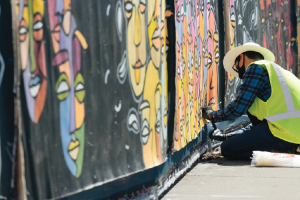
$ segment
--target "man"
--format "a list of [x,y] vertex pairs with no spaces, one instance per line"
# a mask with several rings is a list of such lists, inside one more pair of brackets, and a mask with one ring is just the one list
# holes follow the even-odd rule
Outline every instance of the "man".
[[229,120],[236,118],[247,113],[253,125],[252,129],[245,132],[243,134],[232,137],[224,141],[221,146],[221,153],[225,158],[234,159],[250,159],[254,150],[277,152],[287,152],[300,144],[300,80],[290,72],[273,63],[275,58],[272,52],[254,43],[248,43],[233,49],[226,54],[223,61],[224,67],[228,73],[236,77],[243,79],[243,83],[239,88],[237,98],[222,110],[214,111],[208,106],[202,109],[203,117],[213,122]]

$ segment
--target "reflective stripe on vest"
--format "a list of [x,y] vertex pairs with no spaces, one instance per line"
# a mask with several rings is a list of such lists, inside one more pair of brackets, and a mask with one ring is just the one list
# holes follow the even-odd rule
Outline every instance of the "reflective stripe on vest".
[[283,113],[270,116],[264,118],[270,122],[272,122],[285,119],[294,118],[299,118],[300,116],[300,110],[296,111],[294,105],[290,89],[286,81],[284,76],[281,71],[279,66],[277,64],[267,61],[266,62],[271,63],[276,73],[278,79],[281,86],[281,89],[283,93],[286,105],[288,112]]

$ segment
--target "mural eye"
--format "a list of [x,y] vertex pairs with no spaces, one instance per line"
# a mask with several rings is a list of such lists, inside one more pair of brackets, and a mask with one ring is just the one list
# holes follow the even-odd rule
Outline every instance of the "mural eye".
[[37,21],[33,26],[33,30],[36,31],[37,31],[43,28],[43,24],[42,21]]
[[128,130],[133,132],[135,134],[139,134],[140,130],[140,126],[139,121],[138,114],[136,110],[137,109],[131,108],[128,113],[127,120],[127,126]]
[[82,73],[78,73],[75,79],[74,86],[75,84],[75,95],[79,102],[82,103],[84,99],[85,95],[84,80],[82,75],[80,74]]
[[177,12],[176,17],[176,18],[179,23],[180,19],[180,12]]
[[180,16],[183,16],[184,14],[184,9],[182,5],[180,12]]
[[133,5],[131,1],[128,1],[124,3],[124,5],[126,16],[129,20],[132,14]]
[[155,127],[155,131],[158,133],[162,132],[161,131],[161,122],[160,124],[161,113],[159,112],[157,112],[156,120]]
[[178,66],[177,69],[177,73],[180,74],[180,70]]
[[219,61],[219,50],[217,47],[215,50],[215,61],[218,65]]
[[207,64],[207,68],[210,68],[212,64],[212,57],[210,53],[209,52]]
[[136,131],[138,131],[138,125],[136,115],[132,114],[129,116],[128,122],[132,129]]
[[22,27],[19,27],[19,39],[22,43],[26,38],[26,35],[28,31],[29,30],[24,27],[24,26],[20,26]]
[[147,120],[144,120],[143,122],[141,136],[142,141],[144,145],[146,144],[149,138],[150,131],[149,128],[149,124]]
[[62,74],[61,74],[56,84],[56,85],[55,89],[56,87],[57,98],[61,101],[65,100],[68,97],[70,88],[68,83],[69,83],[67,75],[64,73]]
[[231,16],[231,24],[233,28],[235,27],[236,19],[234,13],[232,13]]
[[23,26],[19,28],[19,35],[22,35],[27,33],[29,31]]
[[141,13],[144,13],[146,8],[146,0],[140,0],[140,7],[139,5]]

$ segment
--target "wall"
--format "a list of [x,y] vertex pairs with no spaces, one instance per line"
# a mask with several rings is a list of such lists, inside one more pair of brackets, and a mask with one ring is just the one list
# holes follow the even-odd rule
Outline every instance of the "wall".
[[[16,13],[16,22],[8,22],[18,26],[18,48],[14,55],[19,54],[19,72],[22,127],[22,141],[24,148],[26,190],[28,199],[69,198],[88,198],[96,198],[121,197],[125,192],[140,191],[146,195],[160,194],[166,189],[190,167],[206,149],[207,135],[214,130],[210,124],[201,118],[201,107],[209,105],[215,110],[222,108],[236,97],[236,91],[241,81],[226,74],[229,83],[225,97],[225,75],[222,63],[224,51],[223,3],[215,0],[120,0],[100,1],[58,0],[19,0],[13,7]],[[295,1],[262,1],[252,0],[238,1],[230,0],[231,38],[231,49],[252,40],[272,50],[277,58],[277,62],[290,71],[297,74],[296,23],[295,12],[291,9]],[[11,97],[0,100],[7,110],[0,113],[1,121],[9,125],[9,132],[13,133],[13,79],[12,53],[3,50],[4,46],[0,42],[0,49],[5,65],[3,79],[0,91]],[[2,134],[3,124],[0,124],[1,148],[1,161],[8,158],[6,151],[12,152],[13,134]],[[10,170],[4,182],[7,188],[11,187],[8,182],[13,174]],[[8,37],[2,35],[2,21],[0,21],[1,42]],[[9,168],[13,169],[13,162],[9,162]],[[0,192],[4,191],[2,181]],[[1,64],[0,75],[3,73]],[[1,172],[1,182],[4,176]]]
[[25,154],[25,176],[29,199],[57,198],[80,191],[82,188],[93,187],[145,169],[159,165],[165,161],[167,156],[167,125],[168,101],[166,47],[167,26],[165,18],[166,2],[159,0],[151,1],[135,0],[93,1],[47,0],[20,0],[16,7],[19,30],[19,41],[21,80],[21,92],[23,127],[23,138]]
[[[239,1],[230,0],[230,13],[231,25],[230,29],[231,47],[239,46],[247,42],[255,42],[266,48],[267,48],[273,52],[275,56],[275,63],[276,63],[298,76],[298,66],[297,39],[296,18],[294,6],[297,4],[294,0],[270,1],[272,0],[262,1],[255,0]],[[241,84],[241,80],[228,75],[228,85],[225,99],[227,104],[235,98],[237,94],[237,87]]]
[[201,118],[201,107],[211,105],[215,111],[221,106],[220,101],[223,103],[223,96],[219,93],[224,90],[224,83],[222,75],[224,70],[220,64],[223,52],[222,43],[224,34],[219,32],[220,25],[224,23],[219,21],[221,12],[218,12],[219,6],[223,6],[218,1],[194,0],[191,1],[179,0],[175,2],[175,8],[176,12],[175,16],[176,32],[176,75],[175,79],[176,89],[176,106],[174,132],[174,149],[179,150],[192,140],[197,137],[205,122]]
[[13,145],[14,137],[14,92],[13,88],[14,84],[13,52],[12,37],[12,33],[11,6],[9,1],[1,1],[0,4],[0,199],[3,198],[8,199],[13,197],[13,193],[14,183],[13,178],[14,170],[14,143]]

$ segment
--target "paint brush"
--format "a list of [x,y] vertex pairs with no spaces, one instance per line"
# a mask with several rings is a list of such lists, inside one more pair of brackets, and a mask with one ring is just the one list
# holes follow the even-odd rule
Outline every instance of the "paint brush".
[[219,103],[213,106],[212,108],[214,108],[222,103],[223,102],[219,102]]

